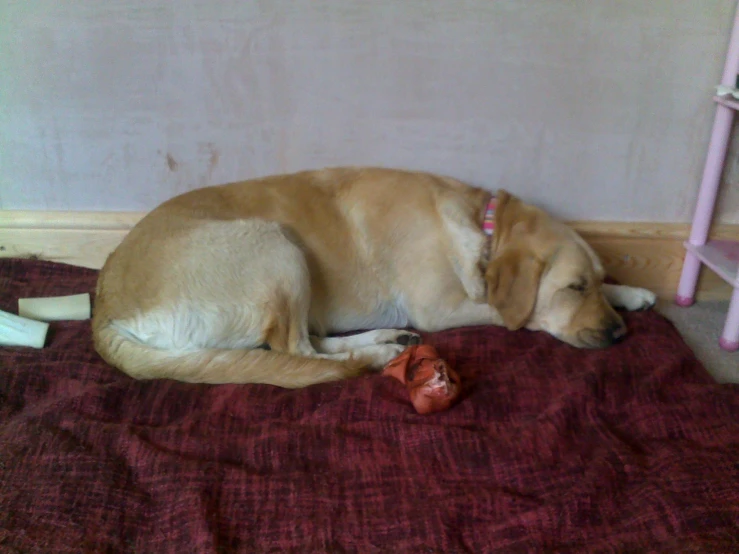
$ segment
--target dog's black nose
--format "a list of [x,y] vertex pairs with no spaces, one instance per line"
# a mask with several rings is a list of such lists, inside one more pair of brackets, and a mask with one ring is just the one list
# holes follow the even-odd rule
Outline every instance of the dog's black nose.
[[625,338],[627,333],[627,329],[626,325],[622,322],[616,322],[608,328],[606,332],[609,340],[611,344],[616,344],[620,342]]

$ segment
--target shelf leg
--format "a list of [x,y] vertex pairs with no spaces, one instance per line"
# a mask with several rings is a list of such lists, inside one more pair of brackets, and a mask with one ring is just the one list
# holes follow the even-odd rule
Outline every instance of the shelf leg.
[[719,104],[717,108],[714,123],[698,197],[689,240],[691,244],[700,246],[706,243],[710,227],[727,151],[731,133],[734,116],[734,110]]
[[693,253],[688,251],[685,256],[681,275],[675,300],[676,304],[683,307],[691,306],[694,302],[696,288],[701,266],[701,262]]
[[734,289],[723,331],[719,343],[722,349],[729,351],[734,351],[739,350],[739,287],[737,282]]
[[[726,153],[731,135],[734,113],[732,109],[719,105],[717,108],[710,142],[689,239],[690,244],[699,246],[705,244],[707,240],[723,169]],[[701,263],[693,253],[686,253],[675,303],[681,306],[690,306],[694,300],[696,286],[700,271]]]

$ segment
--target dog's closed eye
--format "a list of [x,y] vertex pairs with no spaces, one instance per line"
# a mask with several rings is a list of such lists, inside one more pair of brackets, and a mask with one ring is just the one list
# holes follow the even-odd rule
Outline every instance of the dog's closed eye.
[[576,282],[578,283],[573,283],[568,286],[568,289],[573,290],[579,292],[584,292],[586,288],[586,284],[583,282]]

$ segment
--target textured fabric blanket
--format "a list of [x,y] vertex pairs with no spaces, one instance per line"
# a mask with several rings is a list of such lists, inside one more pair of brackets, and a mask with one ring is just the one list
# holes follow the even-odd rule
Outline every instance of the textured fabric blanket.
[[[459,373],[464,384],[459,403],[444,413],[417,415],[401,382],[376,375],[294,391],[259,385],[207,386],[166,381],[138,382],[107,366],[92,349],[89,322],[52,323],[46,349],[0,348],[0,552],[260,553],[265,552],[739,552],[739,387],[715,384],[667,319],[652,311],[625,315],[631,332],[625,343],[603,351],[579,351],[541,333],[490,328],[468,328],[424,336]],[[92,291],[97,272],[49,262],[0,260],[0,309],[17,312],[17,297],[60,295]]]

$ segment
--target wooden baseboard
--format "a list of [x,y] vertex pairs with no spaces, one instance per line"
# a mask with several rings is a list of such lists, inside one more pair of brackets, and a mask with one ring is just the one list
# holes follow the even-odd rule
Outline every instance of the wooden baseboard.
[[[36,212],[0,211],[0,257],[30,257],[67,263],[96,269],[101,267],[109,253],[117,246],[128,231],[144,214],[138,213],[102,212]],[[676,291],[684,255],[683,243],[689,234],[688,224],[653,223],[590,222],[578,221],[570,223],[599,253],[610,275],[624,283],[649,288],[665,299],[672,299]],[[704,271],[699,283],[698,300],[728,299],[732,289],[711,271]],[[739,225],[719,225],[712,232],[712,238],[739,240]]]
[[130,230],[145,214],[130,212],[54,212],[0,211],[0,257],[10,257],[35,258],[61,262],[96,269],[101,268],[107,257]]

